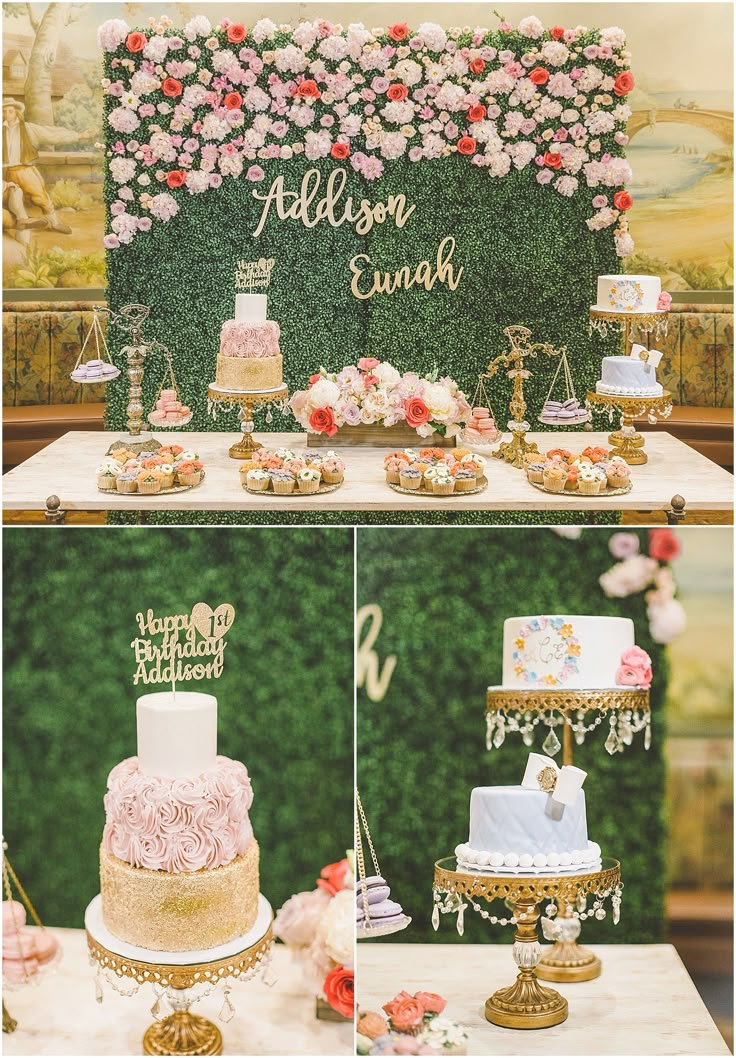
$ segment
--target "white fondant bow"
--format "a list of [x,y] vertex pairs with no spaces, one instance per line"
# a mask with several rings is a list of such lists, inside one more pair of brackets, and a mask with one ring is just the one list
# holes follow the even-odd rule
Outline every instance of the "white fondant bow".
[[630,354],[630,357],[644,361],[652,367],[656,369],[663,357],[663,353],[655,349],[647,350],[643,345],[633,344]]
[[552,758],[532,752],[529,756],[522,784],[526,788],[542,790],[550,795],[553,800],[563,805],[570,805],[574,803],[587,776],[587,772],[571,765],[565,765],[560,769]]

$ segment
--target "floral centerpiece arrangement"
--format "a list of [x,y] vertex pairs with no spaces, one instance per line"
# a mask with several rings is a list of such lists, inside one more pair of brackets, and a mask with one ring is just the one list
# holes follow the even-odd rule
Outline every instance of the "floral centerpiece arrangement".
[[420,991],[413,995],[403,990],[382,1007],[386,1017],[376,1012],[370,1011],[360,1014],[357,1023],[357,1051],[363,1055],[461,1055],[466,1053],[468,1035],[462,1025],[441,1016],[446,1006],[446,1000],[438,994]]
[[323,368],[309,379],[308,389],[295,392],[290,402],[293,413],[301,425],[313,432],[334,436],[339,427],[382,423],[385,428],[404,422],[422,437],[429,437],[435,432],[448,437],[456,436],[462,429],[471,412],[467,399],[453,379],[439,376],[437,372],[423,377],[413,371],[402,374],[388,362],[382,362],[372,357],[363,357],[356,364],[344,367],[339,373],[329,373]]
[[307,987],[318,999],[322,999],[338,1014],[347,1019],[354,1016],[354,927],[355,909],[354,874],[348,858],[323,867],[314,890],[300,892],[289,898],[277,913],[273,929],[274,935],[288,946],[294,959],[300,964]]

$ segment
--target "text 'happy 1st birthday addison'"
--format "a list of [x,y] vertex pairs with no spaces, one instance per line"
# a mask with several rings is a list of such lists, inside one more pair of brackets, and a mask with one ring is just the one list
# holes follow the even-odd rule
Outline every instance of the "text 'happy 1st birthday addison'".
[[[192,680],[218,678],[223,672],[226,642],[225,637],[232,626],[235,616],[234,607],[228,603],[221,604],[214,610],[205,602],[198,602],[189,613],[156,617],[151,609],[136,615],[140,635],[132,641],[136,666],[133,682],[146,684],[186,682]],[[152,641],[160,636],[162,641],[158,644]]]

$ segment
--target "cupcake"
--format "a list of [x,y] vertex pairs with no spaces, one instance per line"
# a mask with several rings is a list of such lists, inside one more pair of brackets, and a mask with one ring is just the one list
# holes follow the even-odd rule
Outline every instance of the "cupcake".
[[392,484],[399,484],[400,480],[400,473],[401,469],[410,466],[409,462],[395,457],[387,457],[384,463],[386,476],[386,482]]
[[117,478],[115,484],[119,493],[126,494],[131,494],[137,492],[138,488],[137,478],[139,473],[135,471],[123,471]]
[[567,477],[567,470],[561,461],[551,461],[545,465],[543,477],[543,483],[545,488],[553,492],[563,492],[564,490]]
[[607,465],[607,483],[610,487],[619,488],[627,486],[630,482],[630,467],[623,461],[621,462],[612,462]]
[[484,475],[487,461],[484,457],[476,453],[470,453],[462,459],[461,462],[469,464],[474,464],[477,470],[476,476],[480,477]]
[[299,473],[297,480],[299,491],[304,494],[313,494],[317,492],[319,488],[321,477],[320,471],[312,466],[308,466]]
[[203,468],[203,464],[196,460],[182,461],[176,465],[176,476],[180,484],[193,486],[199,484],[202,478]]
[[142,472],[138,477],[137,483],[138,493],[149,495],[160,492],[162,485],[162,479],[160,474],[156,470],[150,469]]
[[328,484],[337,484],[343,481],[345,467],[344,463],[336,455],[325,458],[321,468],[322,480]]
[[97,484],[99,488],[114,490],[116,487],[116,482],[121,470],[116,470],[111,464],[103,465],[97,471]]
[[162,479],[161,488],[164,489],[170,488],[174,486],[175,478],[174,463],[163,463],[157,467],[158,474],[160,474]]
[[596,464],[605,460],[608,455],[608,449],[601,446],[589,446],[583,450],[582,455],[588,457],[592,463]]
[[580,468],[579,464],[574,464],[568,467],[565,488],[566,491],[576,491],[578,488],[578,477]]
[[572,460],[572,455],[570,451],[561,448],[558,448],[547,451],[547,458],[551,460],[558,456],[561,461],[568,463]]
[[196,461],[200,458],[197,453],[191,450],[183,450],[177,453],[176,453],[178,460],[184,462]]
[[278,469],[268,472],[274,493],[281,495],[289,495],[294,492],[296,483],[296,478],[290,471],[283,469]]
[[455,492],[467,492],[476,487],[477,479],[474,471],[461,465],[454,475],[455,487]]
[[586,495],[596,495],[600,492],[602,483],[599,476],[592,465],[583,464],[580,469],[578,476],[578,489],[581,494]]
[[267,491],[271,480],[268,472],[262,469],[254,468],[248,471],[245,477],[246,486],[249,490],[257,492]]
[[541,484],[544,480],[544,476],[545,462],[537,456],[534,461],[529,462],[527,465],[527,471],[528,481]]
[[275,450],[275,454],[283,460],[285,461],[295,459],[295,453],[291,450],[287,448],[283,447]]
[[471,453],[470,449],[462,447],[458,448],[451,449],[451,454],[454,458],[458,462],[462,460],[464,456],[472,454]]
[[422,472],[416,466],[409,465],[403,467],[400,473],[400,483],[403,488],[414,490],[418,490],[421,486],[423,478]]
[[249,471],[253,469],[258,469],[259,463],[254,459],[250,459],[240,462],[240,471],[241,475],[246,476]]
[[440,495],[449,495],[455,492],[455,478],[448,472],[438,472],[432,480],[432,488],[433,494]]

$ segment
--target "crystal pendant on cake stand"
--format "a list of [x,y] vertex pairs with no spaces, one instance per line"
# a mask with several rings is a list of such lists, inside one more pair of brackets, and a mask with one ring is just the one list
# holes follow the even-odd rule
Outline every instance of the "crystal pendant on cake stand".
[[250,980],[266,969],[273,940],[272,930],[273,914],[269,902],[260,894],[256,922],[248,933],[216,948],[193,952],[160,952],[128,944],[112,935],[104,926],[101,896],[96,896],[88,906],[85,915],[85,925],[90,962],[97,965],[96,989],[98,1003],[103,1001],[102,979],[123,995],[133,995],[144,984],[152,984],[156,997],[151,1013],[157,1018],[163,1001],[168,1002],[174,1012],[150,1024],[143,1037],[143,1053],[150,1055],[218,1055],[222,1053],[223,1042],[220,1030],[211,1020],[191,1012],[191,1007],[224,980],[226,988],[220,1019],[228,1022],[235,1012],[229,997],[229,979]]
[[[486,708],[486,746],[489,751],[502,745],[508,734],[520,734],[525,747],[533,745],[538,727],[547,731],[541,749],[547,755],[553,757],[562,749],[562,765],[573,765],[573,744],[582,745],[587,736],[607,721],[605,748],[612,755],[631,745],[635,734],[644,730],[644,749],[649,750],[651,743],[651,715],[648,689],[628,687],[605,689],[508,689],[493,687],[487,689]],[[557,922],[559,935],[551,948],[545,948],[537,969],[537,976],[542,979],[560,982],[578,982],[597,978],[601,972],[601,963],[597,956],[577,943],[581,921],[569,915],[565,906],[559,906]],[[557,736],[556,729],[562,727],[562,743]],[[586,722],[588,713],[596,714],[590,722]]]
[[666,310],[657,310],[653,312],[626,312],[604,311],[591,307],[589,314],[589,334],[597,333],[601,338],[606,338],[610,329],[623,334],[623,355],[630,355],[635,337],[635,332],[641,337],[652,333],[656,340],[667,336],[670,313]]
[[255,451],[264,446],[252,437],[255,428],[254,412],[267,405],[266,421],[270,423],[271,415],[270,405],[273,405],[285,415],[289,413],[288,398],[288,387],[284,385],[268,390],[246,392],[226,390],[213,383],[208,386],[208,412],[216,422],[218,411],[229,411],[235,406],[238,410],[238,417],[243,436],[241,441],[231,446],[229,450],[230,457],[236,459],[250,459]]
[[649,455],[644,451],[645,437],[635,429],[634,420],[646,415],[651,424],[656,423],[658,417],[668,418],[672,411],[672,393],[664,389],[662,395],[655,397],[634,397],[618,396],[588,391],[586,398],[586,408],[597,407],[608,413],[609,421],[613,422],[615,411],[620,414],[620,428],[609,435],[608,440],[611,447],[610,456],[620,456],[630,465],[646,464]]
[[[575,874],[539,875],[481,872],[459,869],[455,857],[449,857],[435,862],[434,874],[432,923],[437,930],[441,914],[456,913],[458,933],[464,932],[464,913],[468,904],[486,920],[495,925],[513,924],[516,928],[512,954],[519,971],[514,983],[493,993],[485,1002],[485,1018],[492,1023],[506,1028],[527,1029],[547,1028],[561,1023],[568,1018],[568,1001],[556,991],[539,984],[539,965],[542,952],[537,930],[543,903],[548,917],[541,920],[544,930],[552,930],[557,924],[557,906],[563,906],[571,918],[584,919],[591,916],[601,919],[606,918],[605,901],[610,898],[614,924],[618,923],[622,887],[619,862],[611,859],[602,859],[600,870]],[[481,899],[489,905],[495,900],[505,901],[514,910],[511,918],[499,917],[480,904]],[[588,899],[593,896],[592,906],[588,909]]]

